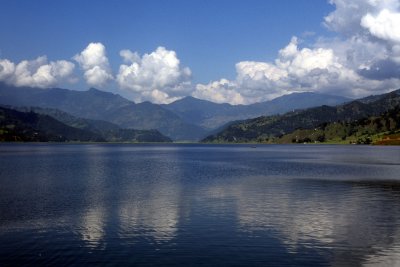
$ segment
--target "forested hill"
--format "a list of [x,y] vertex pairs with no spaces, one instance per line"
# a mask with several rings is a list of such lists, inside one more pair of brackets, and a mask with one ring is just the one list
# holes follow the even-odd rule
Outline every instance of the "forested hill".
[[346,104],[340,105],[334,107],[328,106],[323,106],[297,111],[287,113],[283,115],[273,116],[264,116],[232,124],[220,132],[216,134],[209,136],[202,141],[205,142],[269,142],[284,135],[291,133],[297,129],[312,129],[317,127],[324,123],[339,122],[352,122],[356,120],[373,116],[379,116],[384,113],[397,107],[400,103],[400,90],[395,91],[371,98],[367,101],[353,101]]
[[206,130],[198,126],[183,121],[178,115],[155,104],[149,102],[135,103],[124,98],[119,95],[99,90],[92,88],[86,91],[79,91],[66,89],[54,88],[45,89],[26,87],[17,87],[5,84],[0,82],[0,104],[21,107],[36,107],[56,109],[66,112],[74,116],[87,119],[107,121],[117,125],[121,128],[138,129],[143,130],[156,129],[165,135],[175,140],[198,140],[206,135]]
[[[60,111],[58,116],[70,122],[62,122],[49,115],[45,114],[45,109],[40,113],[35,112],[27,108],[25,112],[12,109],[5,107],[0,107],[0,141],[20,141],[43,142],[53,141],[54,142],[76,141],[87,142],[172,142],[169,138],[162,135],[156,130],[144,130],[122,129],[115,125],[104,122],[98,121],[81,119]],[[46,113],[57,113],[57,111],[48,109]]]
[[81,91],[57,88],[50,88],[46,89],[26,87],[17,87],[0,82],[0,104],[18,107],[37,107],[55,109],[66,112],[72,115],[87,119],[108,121],[122,128],[128,128],[145,130],[156,129],[173,140],[186,141],[197,141],[229,122],[257,117],[263,115],[268,115],[282,113],[295,109],[313,107],[321,105],[337,105],[350,100],[345,97],[306,92],[285,95],[266,102],[244,105],[219,104],[190,97],[186,97],[166,105],[160,105],[147,102],[135,103],[116,94],[92,88],[86,91]]
[[325,123],[313,129],[298,129],[291,133],[280,137],[274,142],[279,143],[331,143],[354,144],[375,144],[400,145],[400,105],[378,116],[374,116],[357,120],[350,122],[338,121],[340,122]]

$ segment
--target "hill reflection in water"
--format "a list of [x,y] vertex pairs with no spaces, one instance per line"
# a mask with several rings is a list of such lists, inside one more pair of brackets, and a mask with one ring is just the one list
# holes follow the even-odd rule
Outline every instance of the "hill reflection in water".
[[255,149],[245,145],[20,145],[1,144],[0,149],[0,261],[1,265],[50,264],[64,265],[81,264],[199,266],[209,265],[232,266],[264,266],[268,264],[276,266],[324,266],[399,265],[400,241],[400,149],[395,147],[343,146],[259,146]]

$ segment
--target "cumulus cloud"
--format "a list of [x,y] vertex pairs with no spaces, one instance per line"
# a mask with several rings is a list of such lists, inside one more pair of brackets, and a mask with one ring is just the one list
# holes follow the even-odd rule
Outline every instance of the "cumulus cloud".
[[218,102],[226,101],[232,104],[257,102],[268,100],[275,97],[293,92],[311,91],[345,95],[351,97],[359,97],[373,93],[379,93],[400,87],[400,2],[396,0],[330,0],[331,4],[335,5],[336,9],[324,18],[324,23],[327,28],[337,33],[337,37],[331,38],[319,37],[311,47],[301,47],[301,42],[294,36],[288,45],[280,50],[276,59],[272,62],[241,61],[236,64],[236,78],[231,81],[225,79],[218,81],[197,85],[193,96],[199,97]]
[[324,44],[331,47],[340,58],[344,64],[355,70],[364,78],[378,80],[387,83],[389,79],[396,79],[400,78],[399,73],[392,69],[398,69],[400,62],[400,2],[396,0],[358,0],[350,2],[341,0],[335,0],[331,2],[336,6],[336,10],[330,14],[325,18],[325,22],[328,27],[335,30],[339,36],[348,33],[350,28],[351,35],[344,39],[337,41],[328,40],[328,44]]
[[17,64],[6,59],[0,59],[0,81],[17,86],[28,86],[44,88],[54,86],[71,77],[75,66],[73,63],[65,60],[53,61],[48,62],[47,57],[41,56],[34,60],[24,60]]
[[205,85],[201,84],[197,85],[195,90],[192,95],[197,98],[203,99],[218,103],[222,103],[241,104],[245,104],[246,102],[242,95],[235,90],[237,89],[236,84],[226,79],[222,79],[219,81],[215,81]]
[[6,81],[14,74],[15,68],[15,64],[12,62],[6,59],[2,59],[1,61],[0,59],[0,81]]
[[105,85],[108,81],[113,79],[113,77],[107,56],[105,46],[101,43],[90,43],[81,53],[74,56],[73,59],[79,63],[84,72],[84,76],[86,81],[89,85],[94,86],[101,87]]
[[[277,67],[287,72],[287,75],[284,80],[280,79],[281,84],[274,83],[274,85],[282,87],[287,91],[317,91],[328,92],[332,90],[338,90],[343,86],[348,85],[346,86],[354,85],[360,77],[352,70],[343,65],[332,49],[328,48],[305,48],[299,49],[297,38],[292,38],[292,39],[288,46],[279,52],[279,57],[275,63]],[[290,48],[291,53],[289,55],[286,51]]]
[[326,27],[333,31],[338,32],[348,36],[352,36],[360,31],[361,27],[360,23],[362,16],[372,9],[368,2],[364,0],[355,0],[351,1],[345,0],[330,0],[330,4],[335,5],[336,9],[324,18],[324,23]]
[[335,10],[328,15],[324,19],[324,24],[330,29],[334,31],[348,36],[353,36],[362,33],[363,26],[361,21],[370,16],[375,17],[375,14],[379,14],[384,10],[389,10],[395,12],[399,7],[399,0],[330,0],[330,4],[335,5]]
[[[182,66],[176,52],[159,46],[155,51],[142,55],[127,49],[119,51],[123,62],[114,78],[106,53],[106,47],[101,43],[91,43],[81,52],[73,57],[83,70],[86,82],[91,86],[103,87],[108,81],[113,81],[137,102],[148,100],[157,103],[169,103],[188,95],[220,103],[245,104],[269,100],[276,97],[293,92],[314,91],[356,97],[388,91],[400,87],[400,0],[329,0],[335,6],[335,10],[323,18],[323,24],[330,30],[336,33],[335,37],[316,37],[316,42],[308,47],[304,46],[300,39],[294,37],[278,53],[275,60],[269,62],[255,61],[242,61],[235,64],[236,77],[230,80],[220,79],[204,84],[191,85],[191,69]],[[0,80],[19,86],[25,85],[43,87],[53,86],[61,81],[70,79],[75,65],[71,62],[63,60],[48,62],[46,57],[40,57],[34,60],[26,60],[16,63],[6,59],[0,59]]]
[[127,49],[120,51],[120,56],[123,58],[124,62],[129,64],[132,63],[136,62],[140,62],[140,56],[137,52],[133,52]]
[[157,89],[154,89],[150,91],[145,91],[141,92],[141,99],[146,100],[152,100],[152,102],[160,104],[164,104],[173,102],[182,98],[183,97],[175,97],[171,96],[165,92],[161,91]]
[[358,76],[355,72],[342,65],[331,49],[318,48],[312,49],[308,48],[298,49],[298,41],[295,36],[286,47],[280,50],[278,57],[274,62],[243,61],[236,64],[236,71],[237,75],[235,81],[222,80],[219,82],[213,82],[207,85],[198,85],[193,95],[198,96],[205,95],[203,91],[207,92],[207,99],[219,102],[223,98],[219,95],[226,95],[228,90],[230,97],[226,97],[224,100],[232,104],[251,103],[265,101],[286,94],[293,92],[311,91],[328,92],[335,89],[338,90],[343,86],[356,83]]
[[400,13],[391,11],[386,9],[384,9],[375,16],[369,13],[364,16],[361,21],[361,26],[367,28],[371,34],[376,37],[381,39],[400,43]]
[[120,54],[126,64],[120,66],[118,74],[116,78],[117,82],[121,88],[129,90],[134,93],[138,101],[145,99],[158,103],[168,103],[187,95],[191,89],[190,79],[191,77],[191,72],[189,68],[180,66],[180,61],[174,51],[159,46],[156,50],[149,54],[145,54],[141,57],[136,53],[126,50],[122,50]]

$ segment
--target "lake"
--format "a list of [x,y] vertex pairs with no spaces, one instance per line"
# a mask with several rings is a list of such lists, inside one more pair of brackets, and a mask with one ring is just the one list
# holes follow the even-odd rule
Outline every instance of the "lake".
[[0,266],[44,265],[127,266],[400,266],[400,147],[313,145],[226,145],[177,144],[0,144]]

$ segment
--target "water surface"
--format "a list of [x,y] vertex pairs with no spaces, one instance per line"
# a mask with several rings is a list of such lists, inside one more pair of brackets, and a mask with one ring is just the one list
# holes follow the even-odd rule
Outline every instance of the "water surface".
[[0,144],[0,266],[34,265],[181,266],[400,266],[400,147],[355,146],[261,145],[254,148],[247,145],[126,145],[14,144]]

